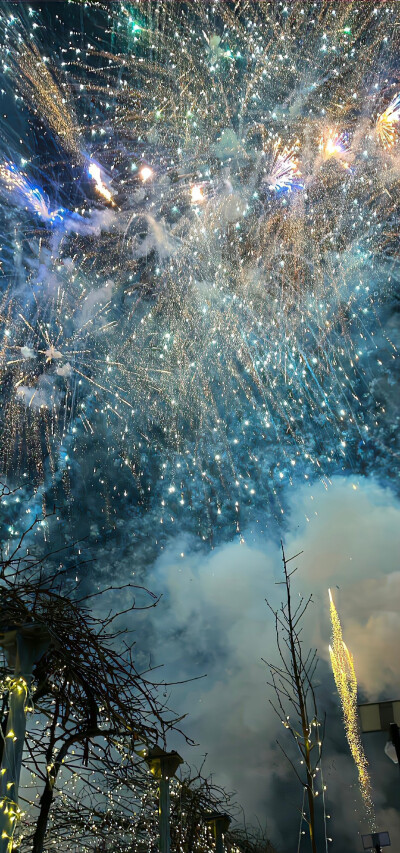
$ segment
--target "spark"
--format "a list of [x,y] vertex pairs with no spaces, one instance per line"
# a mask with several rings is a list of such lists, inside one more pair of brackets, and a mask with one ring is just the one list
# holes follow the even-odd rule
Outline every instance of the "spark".
[[48,66],[36,44],[19,42],[17,51],[12,55],[12,60],[15,71],[15,79],[17,87],[31,111],[39,111],[45,121],[59,138],[66,150],[81,157],[81,143],[73,108],[57,76],[57,72],[52,66]]
[[337,131],[334,129],[328,129],[321,137],[319,144],[319,149],[325,161],[336,157],[342,164],[344,168],[349,168],[349,164],[344,158],[344,156],[348,150],[348,136],[346,131]]
[[15,164],[10,163],[6,163],[0,166],[0,182],[7,192],[19,196],[21,200],[45,222],[52,224],[60,223],[67,212],[62,207],[55,210],[50,210],[48,201],[41,189],[30,181],[25,174],[18,170]]
[[367,814],[371,822],[371,826],[375,828],[374,808],[371,795],[371,783],[368,768],[368,763],[362,746],[359,729],[357,711],[357,680],[354,665],[353,657],[343,641],[341,624],[336,609],[330,589],[329,590],[330,611],[332,634],[332,643],[329,647],[330,658],[335,682],[341,701],[345,731],[351,753],[357,768],[361,793]]

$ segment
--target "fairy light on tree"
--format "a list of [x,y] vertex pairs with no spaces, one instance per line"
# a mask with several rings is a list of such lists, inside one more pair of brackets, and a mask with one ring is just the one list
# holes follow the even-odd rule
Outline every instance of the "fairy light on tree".
[[[110,612],[104,617],[95,615],[92,605],[106,599],[108,592],[123,595],[126,614],[134,611],[136,586],[129,583],[122,588],[114,587],[90,594],[79,594],[79,581],[72,588],[62,572],[43,571],[42,560],[25,547],[24,540],[39,522],[35,519],[30,529],[23,534],[8,559],[3,558],[0,565],[2,611],[13,628],[0,634],[0,644],[6,651],[9,665],[15,663],[15,675],[10,679],[7,666],[3,668],[5,699],[3,714],[7,719],[0,781],[2,797],[0,851],[6,853],[11,849],[15,820],[18,814],[18,784],[21,765],[32,768],[36,776],[35,785],[40,798],[34,809],[30,837],[33,853],[43,853],[56,790],[61,777],[81,786],[80,771],[86,767],[93,771],[94,777],[90,785],[86,775],[83,790],[96,786],[96,770],[103,764],[114,769],[122,763],[128,762],[132,779],[140,781],[143,774],[135,769],[142,762],[135,752],[137,743],[151,743],[167,729],[176,727],[176,718],[161,705],[157,695],[157,684],[137,670],[134,661],[134,644],[113,625],[123,612]],[[140,588],[145,596],[153,607],[154,597],[146,589]],[[26,719],[28,705],[35,713]],[[17,832],[25,835],[22,826]]]
[[317,853],[317,825],[316,799],[322,792],[323,822],[322,829],[327,843],[326,825],[325,794],[326,787],[323,782],[321,771],[322,750],[324,735],[324,728],[319,722],[316,696],[314,686],[314,677],[318,661],[315,649],[305,650],[301,638],[302,622],[312,601],[312,594],[306,600],[300,595],[297,603],[293,603],[292,578],[297,569],[290,570],[289,564],[301,554],[287,559],[281,542],[284,580],[280,583],[284,586],[285,598],[279,609],[274,609],[267,599],[267,604],[275,619],[276,640],[279,663],[267,662],[271,675],[270,686],[274,689],[276,699],[270,703],[293,741],[299,756],[293,760],[284,747],[278,742],[283,753],[289,762],[303,790],[300,825],[300,839],[304,820],[312,852]]

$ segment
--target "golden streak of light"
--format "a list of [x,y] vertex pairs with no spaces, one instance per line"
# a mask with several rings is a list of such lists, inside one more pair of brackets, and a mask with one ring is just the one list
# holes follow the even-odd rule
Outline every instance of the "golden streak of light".
[[47,65],[36,46],[24,44],[20,49],[17,60],[17,83],[21,93],[32,110],[38,111],[61,140],[65,148],[80,157],[80,136],[73,110],[68,100],[66,91],[58,80],[54,69]]
[[344,133],[331,128],[324,132],[321,137],[319,143],[319,149],[322,155],[323,160],[326,161],[335,158],[341,162],[344,168],[349,168],[349,164],[343,159],[348,149],[348,144]]
[[88,169],[90,175],[94,181],[97,192],[110,203],[114,204],[112,195],[109,189],[103,181],[100,168],[95,162],[91,162]]
[[330,611],[332,634],[332,643],[329,647],[330,658],[335,682],[341,701],[345,731],[351,753],[357,768],[361,793],[365,808],[372,828],[375,829],[375,822],[374,807],[371,795],[371,783],[368,768],[368,764],[361,741],[358,723],[357,710],[357,680],[354,665],[353,657],[343,640],[341,624],[330,590],[329,589]]

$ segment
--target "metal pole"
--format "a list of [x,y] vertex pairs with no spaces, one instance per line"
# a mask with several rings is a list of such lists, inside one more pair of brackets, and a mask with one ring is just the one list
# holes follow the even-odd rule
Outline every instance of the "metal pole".
[[220,821],[216,820],[215,823],[215,831],[216,849],[216,853],[224,853],[223,837],[222,828]]
[[19,814],[18,799],[18,785],[20,774],[26,727],[26,716],[25,705],[28,693],[28,685],[24,678],[13,678],[9,684],[9,708],[6,733],[3,748],[2,767],[0,779],[0,852],[5,853],[11,849],[14,826]]
[[26,703],[32,678],[33,667],[48,647],[50,640],[47,630],[40,625],[33,624],[0,633],[0,645],[4,648],[9,663],[14,665],[14,676],[8,678],[9,707],[6,732],[4,740],[0,777],[0,853],[8,853],[12,850],[15,825],[20,813],[18,805],[18,791],[26,729]]
[[170,853],[170,804],[169,781],[165,776],[162,776],[159,785],[159,845],[160,853]]

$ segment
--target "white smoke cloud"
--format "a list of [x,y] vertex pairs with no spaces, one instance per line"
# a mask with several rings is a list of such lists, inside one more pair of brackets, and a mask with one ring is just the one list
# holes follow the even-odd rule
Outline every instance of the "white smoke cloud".
[[65,364],[56,368],[55,373],[59,376],[63,377],[64,378],[69,377],[72,375],[73,371],[71,364],[67,361]]
[[108,208],[101,210],[93,210],[88,217],[83,217],[76,215],[66,218],[63,222],[63,231],[66,233],[72,232],[76,234],[87,236],[94,236],[98,237],[104,231],[108,231],[115,226],[117,219],[116,213]]
[[177,242],[172,237],[163,220],[158,221],[148,213],[145,217],[148,224],[148,232],[146,236],[134,250],[134,257],[138,258],[145,257],[150,254],[153,250],[157,253],[160,259],[166,259],[175,253],[177,249]]
[[37,411],[42,408],[49,409],[58,408],[62,401],[63,395],[55,386],[51,375],[41,374],[35,386],[19,385],[16,390],[16,397],[20,400],[27,406]]
[[[154,653],[158,663],[165,662],[163,678],[174,682],[207,673],[207,678],[171,689],[173,706],[190,714],[186,729],[200,744],[201,753],[208,752],[208,770],[218,771],[215,778],[229,789],[235,789],[249,817],[265,813],[265,803],[272,800],[276,779],[286,780],[291,772],[274,741],[285,741],[285,733],[269,704],[268,671],[260,658],[276,659],[274,624],[264,600],[267,596],[275,606],[281,601],[282,588],[274,584],[280,579],[281,553],[275,541],[255,541],[250,538],[243,544],[237,542],[219,547],[207,555],[191,550],[189,541],[176,542],[157,562],[147,582],[151,589],[164,595],[154,614],[154,631],[159,641]],[[314,600],[304,624],[304,644],[318,647],[322,677],[321,712],[325,703],[332,710],[340,731],[340,707],[328,666],[329,620],[328,587],[332,587],[347,644],[353,654],[361,691],[369,698],[397,698],[400,573],[398,563],[400,551],[400,505],[391,491],[371,481],[337,477],[326,490],[321,483],[298,490],[291,507],[291,532],[286,537],[287,557],[304,550],[296,562],[300,568],[294,580],[294,594],[312,592]],[[354,808],[360,808],[355,769],[349,756],[342,755],[328,768],[336,805],[330,808],[350,808],[347,797],[353,785],[353,822],[357,831]],[[279,826],[269,814],[269,831],[279,837]],[[382,752],[382,773],[392,772],[389,761]],[[345,793],[336,795],[341,785]]]
[[81,327],[87,324],[91,320],[98,310],[108,302],[112,295],[114,284],[112,280],[107,280],[103,287],[90,291],[86,297],[83,303],[82,309],[79,313],[76,319],[76,324]]
[[220,138],[217,141],[212,147],[212,152],[218,159],[224,159],[237,154],[240,148],[239,140],[235,131],[231,128],[228,127],[222,130]]
[[38,357],[34,351],[31,347],[25,345],[21,347],[20,348],[21,353],[23,360],[27,360]]

